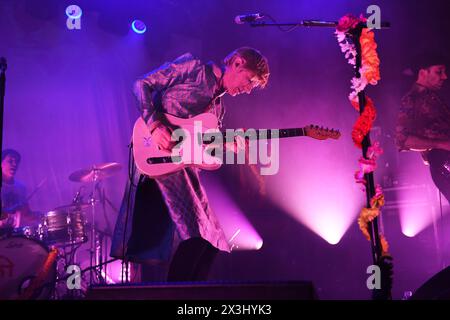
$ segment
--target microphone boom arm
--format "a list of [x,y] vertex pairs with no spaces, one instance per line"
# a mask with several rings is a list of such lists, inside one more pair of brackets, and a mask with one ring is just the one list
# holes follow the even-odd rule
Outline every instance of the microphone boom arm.
[[[279,27],[323,27],[336,28],[338,24],[338,22],[334,21],[329,21],[309,20],[303,20],[299,22],[289,23],[285,23],[263,22],[253,22],[249,23],[251,27],[270,27],[274,26]],[[382,29],[385,29],[390,28],[390,23],[388,22],[381,22],[380,25]],[[367,24],[363,24],[364,27],[367,27]]]

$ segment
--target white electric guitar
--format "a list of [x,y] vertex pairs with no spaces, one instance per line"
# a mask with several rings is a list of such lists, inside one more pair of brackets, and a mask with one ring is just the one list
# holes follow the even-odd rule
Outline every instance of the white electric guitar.
[[[218,143],[222,143],[226,141],[226,134],[218,130],[218,119],[213,113],[203,113],[191,118],[185,119],[168,114],[164,114],[167,121],[172,127],[182,129],[174,131],[179,133],[174,140],[178,142],[171,152],[159,149],[153,142],[148,128],[144,120],[140,116],[135,123],[133,131],[133,155],[137,167],[142,173],[147,175],[152,178],[161,177],[180,170],[188,166],[192,166],[207,170],[216,170],[223,164],[222,157],[216,157],[215,152]],[[320,140],[324,140],[329,138],[337,140],[340,136],[340,131],[332,129],[325,129],[321,127],[311,125],[306,127],[301,128],[279,129],[275,133],[273,129],[261,130],[255,130],[254,139],[261,139],[282,138],[289,137],[306,136]]]

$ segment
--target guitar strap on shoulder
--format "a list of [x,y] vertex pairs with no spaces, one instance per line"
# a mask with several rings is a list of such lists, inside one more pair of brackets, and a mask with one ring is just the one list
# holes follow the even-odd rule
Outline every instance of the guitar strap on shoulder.
[[[218,80],[215,76],[217,87],[212,97],[209,101],[205,109],[207,109],[207,112],[213,112],[216,116],[218,119],[219,123],[219,127],[222,127],[222,121],[225,111],[222,104],[221,103],[221,98],[226,92],[225,88],[223,86],[223,79],[225,72],[225,66],[221,66],[221,76]],[[212,73],[212,65],[209,65],[210,68]],[[217,109],[220,108],[220,110]]]

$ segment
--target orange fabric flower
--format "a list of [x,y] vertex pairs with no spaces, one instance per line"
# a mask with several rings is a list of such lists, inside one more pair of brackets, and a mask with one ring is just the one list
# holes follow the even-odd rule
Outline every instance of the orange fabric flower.
[[382,255],[385,256],[389,256],[388,250],[389,252],[389,246],[388,242],[384,236],[380,234],[379,237],[380,237],[380,241],[382,249]]
[[377,208],[363,208],[359,216],[358,220],[358,224],[363,234],[366,238],[366,239],[370,241],[370,235],[368,229],[368,223],[372,221],[373,221],[373,219],[379,215],[379,209]]
[[[358,219],[358,225],[364,236],[369,242],[370,240],[370,236],[368,223],[374,220],[374,218],[378,216],[380,212],[378,208],[363,208]],[[379,234],[380,243],[382,251],[382,255],[384,256],[389,255],[388,251],[389,249],[389,245],[385,237],[381,234]]]
[[363,27],[360,39],[361,49],[362,65],[364,70],[363,75],[371,85],[376,85],[380,78],[380,73],[379,69],[380,61],[376,51],[377,47],[375,40],[373,31]]

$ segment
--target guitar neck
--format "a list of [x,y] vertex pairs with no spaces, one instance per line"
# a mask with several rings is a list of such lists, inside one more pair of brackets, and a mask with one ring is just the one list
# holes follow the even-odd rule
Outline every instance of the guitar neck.
[[[271,139],[272,137],[283,138],[292,137],[305,136],[306,132],[304,128],[289,128],[285,129],[272,129],[256,130],[252,130],[254,131],[247,130],[247,135],[250,139],[254,139],[258,140],[263,139]],[[223,135],[224,141],[226,137],[226,132],[222,132]],[[278,134],[274,133],[274,132],[278,131]]]

